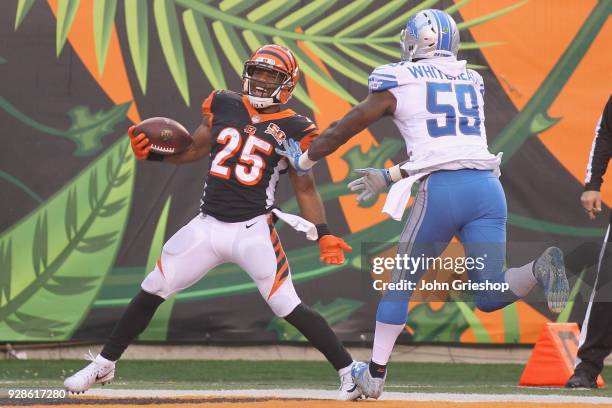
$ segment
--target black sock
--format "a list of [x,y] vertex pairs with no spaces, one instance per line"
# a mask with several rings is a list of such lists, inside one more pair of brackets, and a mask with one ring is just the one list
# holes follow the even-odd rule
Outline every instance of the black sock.
[[323,317],[318,313],[302,303],[289,314],[284,319],[291,324],[303,334],[313,346],[321,352],[333,366],[337,371],[352,364],[353,360],[348,352],[344,347]]
[[373,378],[384,378],[384,376],[386,372],[386,365],[380,365],[372,361],[370,361],[369,365],[369,369],[370,373]]
[[156,310],[164,300],[162,297],[145,292],[141,290],[132,300],[115,326],[111,335],[101,351],[101,356],[111,361],[117,361],[131,342],[146,329]]

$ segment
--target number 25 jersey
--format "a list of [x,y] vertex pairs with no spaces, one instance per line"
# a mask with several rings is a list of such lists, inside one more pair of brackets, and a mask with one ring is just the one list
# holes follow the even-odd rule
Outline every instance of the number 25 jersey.
[[210,162],[200,208],[203,213],[225,222],[241,222],[265,213],[274,205],[276,187],[281,173],[285,172],[289,166],[287,160],[275,151],[287,137],[300,142],[302,150],[306,150],[311,142],[319,133],[314,123],[306,117],[296,114],[291,108],[274,113],[260,113],[251,106],[246,96],[231,91],[221,90],[212,92],[202,104],[202,114],[208,118],[213,141],[210,156]]

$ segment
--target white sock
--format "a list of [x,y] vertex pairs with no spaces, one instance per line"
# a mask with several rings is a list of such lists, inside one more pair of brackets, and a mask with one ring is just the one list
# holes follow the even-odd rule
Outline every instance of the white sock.
[[351,364],[345,367],[340,369],[338,372],[339,377],[343,377],[343,376],[351,373],[352,363]]
[[402,332],[404,329],[405,324],[397,325],[384,323],[377,321],[376,325],[373,349],[372,354],[372,361],[377,364],[382,365],[386,365],[388,362],[395,343],[397,338]]
[[113,365],[116,363],[112,361],[105,358],[99,354],[98,354],[95,359],[95,362],[98,364],[106,366],[109,365]]
[[525,297],[538,282],[533,273],[533,265],[535,261],[533,261],[525,265],[517,268],[509,268],[505,273],[505,280],[514,294],[519,297]]

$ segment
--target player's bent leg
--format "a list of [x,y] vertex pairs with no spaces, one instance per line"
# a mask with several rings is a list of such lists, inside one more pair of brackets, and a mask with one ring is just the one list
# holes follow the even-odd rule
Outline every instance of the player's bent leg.
[[283,318],[297,329],[314,347],[320,351],[338,372],[341,381],[339,399],[346,400],[352,400],[360,397],[361,393],[353,383],[351,373],[351,368],[353,360],[323,317],[318,313],[302,303],[294,288],[291,277],[289,264],[276,231],[265,216],[259,216],[248,222],[251,228],[245,229],[236,252],[234,261],[244,269],[255,282],[260,293],[275,315]]
[[[455,232],[455,224],[450,217],[446,202],[447,189],[443,174],[439,175],[434,173],[421,183],[409,216],[401,235],[397,254],[401,257],[407,256],[413,260],[435,258],[444,250]],[[387,373],[387,367],[395,342],[404,329],[408,314],[408,303],[413,290],[408,289],[386,291],[378,306],[372,356],[368,369],[364,371],[358,368],[354,372],[354,380],[366,397],[377,398],[382,394]],[[422,266],[415,269],[397,269],[393,272],[392,283],[404,282],[417,285],[424,271]]]
[[461,236],[466,253],[466,257],[475,261],[475,266],[468,269],[468,276],[472,283],[480,286],[472,290],[468,290],[473,296],[473,300],[477,309],[484,312],[492,312],[500,309],[516,301],[520,298],[513,292],[512,287],[507,281],[504,269],[506,242],[496,242],[495,234],[486,235],[487,230],[497,230],[495,219],[481,219],[468,226],[478,228],[480,240],[487,242],[474,242],[468,239],[464,229]]
[[84,392],[95,384],[108,382],[114,378],[115,364],[132,341],[146,329],[159,305],[170,295],[190,286],[202,278],[208,271],[221,262],[212,249],[209,221],[199,215],[170,238],[163,248],[161,256],[152,272],[147,275],[141,286],[142,290],[134,297],[115,326],[111,335],[98,356],[85,356],[91,363],[64,381],[65,387],[72,392]]

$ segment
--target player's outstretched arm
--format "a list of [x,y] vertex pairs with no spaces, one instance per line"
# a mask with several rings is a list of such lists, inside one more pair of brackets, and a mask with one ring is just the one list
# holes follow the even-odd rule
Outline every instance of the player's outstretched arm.
[[305,175],[299,176],[294,168],[290,168],[289,173],[290,180],[293,186],[298,204],[302,215],[308,220],[316,225],[319,236],[320,259],[327,264],[342,264],[345,260],[344,251],[352,252],[352,249],[345,241],[338,237],[331,234],[327,226],[325,212],[322,200],[316,188],[314,178],[311,172]]
[[386,91],[374,92],[352,109],[340,120],[332,123],[319,137],[314,140],[307,151],[303,153],[295,140],[289,139],[283,142],[283,148],[276,148],[277,153],[287,158],[293,168],[297,169],[300,175],[305,174],[320,159],[330,154],[356,134],[383,116],[393,114],[396,107],[396,98],[391,92]]
[[309,160],[317,161],[333,152],[355,135],[385,115],[392,115],[396,107],[396,100],[394,95],[390,91],[372,92],[364,100],[354,107],[342,118],[338,121],[333,123],[316,139],[311,144],[307,152]]

